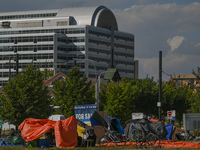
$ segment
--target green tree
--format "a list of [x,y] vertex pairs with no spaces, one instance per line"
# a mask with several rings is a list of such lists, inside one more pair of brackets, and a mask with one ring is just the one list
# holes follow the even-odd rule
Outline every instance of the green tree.
[[200,104],[200,88],[197,88],[195,93],[194,91],[192,98],[191,99],[191,106],[190,113],[200,113],[200,106],[199,108]]
[[101,86],[100,99],[100,106],[101,110],[107,110],[109,115],[119,118],[122,123],[122,125],[126,121],[130,119],[131,119],[132,113],[137,112],[141,112],[147,115],[150,114],[157,114],[158,110],[157,106],[158,96],[158,88],[157,83],[152,80],[154,79],[138,79],[132,80],[129,78],[124,78],[123,80],[117,83],[112,83],[105,84]]
[[91,81],[89,82],[88,82],[86,77],[84,74],[82,78],[78,67],[74,67],[68,74],[66,80],[64,81],[55,81],[57,82],[53,83],[53,87],[55,91],[54,94],[54,100],[52,104],[55,106],[60,106],[60,107],[55,113],[61,114],[67,117],[73,116],[75,112],[74,111],[74,107],[75,105],[94,104],[95,102],[94,92],[94,88],[92,85]]
[[191,100],[190,102],[192,95],[193,91],[187,86],[185,86],[177,88],[175,87],[175,83],[171,83],[169,80],[163,87],[163,93],[162,104],[162,108],[164,111],[166,116],[167,111],[171,110],[175,110],[176,112],[176,120],[180,122],[182,121],[183,117],[183,113],[186,113],[189,108],[190,110],[191,104]]
[[132,107],[132,110],[135,112],[141,112],[145,114],[146,115],[155,114],[153,115],[157,116],[158,110],[157,106],[158,98],[158,89],[159,89],[157,84],[154,80],[153,82],[153,78],[147,78],[145,79],[135,79],[133,82],[134,89],[133,91],[134,95],[131,103]]
[[130,108],[130,103],[132,99],[133,95],[132,96],[132,91],[133,89],[131,83],[128,83],[124,80],[121,81],[117,83],[112,82],[108,83],[107,87],[106,98],[106,102],[104,106],[104,109],[109,112],[108,113],[109,116],[116,117],[120,120],[121,124],[122,124],[126,123],[124,122],[131,118],[132,111]]
[[52,110],[50,106],[50,96],[47,87],[43,86],[43,80],[42,75],[39,69],[33,66],[33,62],[25,68],[23,68],[21,73],[15,77],[10,80],[3,88],[3,90],[4,94],[1,94],[0,98],[0,102],[3,106],[1,107],[0,112],[1,119],[7,120],[8,122],[13,124],[17,126],[21,124],[26,118],[29,118],[44,119],[51,115]]

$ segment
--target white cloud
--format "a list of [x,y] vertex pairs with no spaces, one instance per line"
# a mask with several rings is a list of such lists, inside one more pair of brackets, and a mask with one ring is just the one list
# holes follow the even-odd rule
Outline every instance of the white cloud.
[[[158,79],[159,67],[158,62],[159,52],[161,49],[163,56],[163,68],[166,73],[171,74],[191,74],[192,70],[197,68],[200,64],[200,37],[198,33],[200,32],[200,21],[199,17],[200,11],[200,3],[193,3],[186,5],[179,5],[174,3],[172,4],[158,4],[138,5],[134,5],[131,7],[124,10],[114,10],[114,14],[116,15],[118,22],[120,31],[132,32],[135,36],[135,56],[139,61],[139,77],[145,78],[147,76],[152,77],[156,80]],[[169,79],[169,77],[163,74],[164,78]]]
[[116,16],[119,28],[118,30],[133,33],[135,36],[135,56],[139,61],[139,65],[140,76],[143,77],[147,75],[155,77],[155,80],[158,76],[158,58],[159,54],[158,51],[162,50],[163,54],[163,68],[166,72],[170,74],[174,72],[177,73],[191,73],[191,70],[196,68],[200,63],[200,37],[198,33],[200,33],[200,21],[199,17],[200,11],[200,2],[198,2],[187,4],[182,4],[182,5],[173,3],[163,4],[155,3],[157,4],[149,4],[154,0],[138,0],[134,2],[139,5],[127,5],[133,0],[102,0],[98,1],[90,0],[36,0],[33,1],[29,0],[19,0],[15,1],[11,0],[8,0],[1,3],[0,7],[0,11],[12,11],[46,9],[59,9],[68,7],[85,6],[93,6],[104,5],[109,8],[118,8],[125,5],[131,7],[124,9],[118,9],[112,10]]
[[167,41],[167,42],[170,46],[171,47],[171,51],[173,51],[178,48],[181,44],[183,42],[184,38],[183,36],[176,36],[172,38],[169,38]]
[[[114,14],[115,14],[118,21],[120,31],[125,31],[133,33],[135,36],[135,56],[141,58],[157,57],[157,50],[163,50],[165,55],[171,50],[171,46],[167,42],[168,39],[172,37],[180,36],[184,35],[184,37],[191,41],[196,40],[194,41],[200,40],[200,36],[196,34],[196,38],[191,36],[189,38],[183,34],[189,34],[193,32],[200,31],[200,21],[199,17],[200,11],[200,3],[192,3],[188,5],[178,5],[174,3],[172,4],[160,4],[138,5],[134,5],[131,7],[124,10],[113,10]],[[191,49],[186,50],[189,52]]]

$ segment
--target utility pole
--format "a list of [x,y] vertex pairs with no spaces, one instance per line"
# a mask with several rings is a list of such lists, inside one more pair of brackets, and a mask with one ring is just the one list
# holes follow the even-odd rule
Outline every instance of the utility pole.
[[160,122],[161,120],[161,108],[162,94],[162,51],[159,51],[159,99],[157,104],[158,110],[158,115]]

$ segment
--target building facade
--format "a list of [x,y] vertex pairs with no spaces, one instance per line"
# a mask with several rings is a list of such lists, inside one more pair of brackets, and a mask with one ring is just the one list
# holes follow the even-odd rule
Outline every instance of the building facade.
[[135,77],[134,70],[134,35],[132,34],[119,31],[117,21],[112,11],[104,6],[97,7],[90,7],[70,8],[55,10],[29,11],[0,13],[0,88],[8,82],[10,78],[21,72],[22,68],[33,62],[34,66],[40,66],[41,71],[44,71],[45,69],[54,70],[54,75],[61,71],[66,74],[76,65],[80,68],[81,73],[86,75],[89,79],[93,79],[104,72],[109,68],[117,68],[121,78],[128,77],[132,79]]

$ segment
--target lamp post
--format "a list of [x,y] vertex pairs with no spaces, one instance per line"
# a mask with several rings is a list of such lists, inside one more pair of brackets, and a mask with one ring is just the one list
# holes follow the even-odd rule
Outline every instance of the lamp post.
[[100,92],[100,87],[101,79],[100,79],[102,74],[106,73],[105,72],[105,70],[103,73],[102,71],[98,77],[99,84],[98,82],[99,86],[98,92]]
[[160,122],[161,120],[161,109],[162,105],[161,107],[162,95],[162,51],[159,51],[159,97],[157,105],[158,109],[158,116]]
[[74,58],[74,60],[80,60],[87,61],[91,61],[93,64],[95,71],[95,97],[96,101],[97,111],[99,111],[99,95],[98,88],[97,75],[97,71],[94,61],[90,59],[78,59]]

